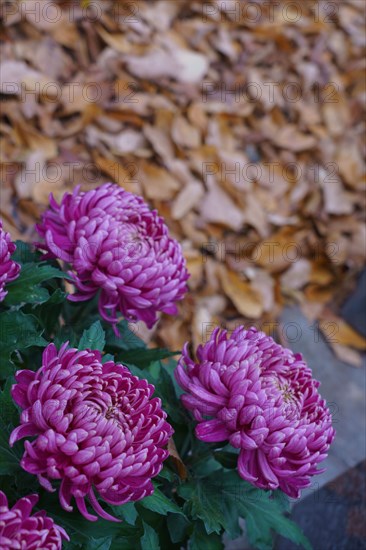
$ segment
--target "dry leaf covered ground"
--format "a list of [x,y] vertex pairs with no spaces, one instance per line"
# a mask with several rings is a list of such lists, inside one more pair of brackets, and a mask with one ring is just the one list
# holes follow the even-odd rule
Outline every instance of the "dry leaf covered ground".
[[310,324],[318,321],[339,356],[360,365],[359,352],[366,349],[366,341],[337,316],[340,304],[352,289],[365,260],[364,187],[365,180],[363,111],[365,96],[364,21],[366,4],[363,0],[191,1],[187,0],[58,2],[25,0],[25,2],[2,1],[1,69],[1,214],[14,238],[33,236],[33,224],[47,204],[50,191],[58,199],[79,182],[85,190],[111,180],[131,191],[142,195],[165,217],[173,235],[181,241],[191,274],[190,289],[177,318],[164,318],[149,337],[177,350],[190,337],[199,344],[217,323],[231,329],[239,324],[256,325],[285,339],[286,333],[276,320],[285,303],[299,303]]

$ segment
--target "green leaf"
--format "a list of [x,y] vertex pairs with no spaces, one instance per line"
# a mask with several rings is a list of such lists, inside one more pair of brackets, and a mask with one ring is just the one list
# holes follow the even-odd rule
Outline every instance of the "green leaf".
[[40,283],[53,278],[69,278],[67,274],[49,264],[32,262],[23,265],[21,269],[19,277],[15,281],[8,284],[6,290],[7,288],[8,293],[3,303],[8,306],[24,303],[42,303],[48,300],[49,296],[49,293],[46,288],[40,286]]
[[52,293],[48,300],[43,303],[39,305],[34,306],[32,310],[32,314],[36,316],[39,322],[45,330],[48,335],[52,335],[58,322],[60,314],[62,309],[62,305],[66,298],[66,293],[61,290],[62,289],[56,288]]
[[109,550],[111,546],[112,542],[112,538],[110,537],[104,537],[106,538],[94,540],[96,539],[90,539],[85,547],[85,550]]
[[43,331],[39,326],[36,318],[32,315],[24,313],[20,311],[5,311],[0,314],[0,354],[1,370],[0,377],[4,378],[13,372],[13,365],[11,358],[13,352],[20,351],[32,346],[37,346],[44,347],[49,343],[41,337]]
[[128,502],[124,504],[119,506],[111,506],[112,514],[119,518],[124,520],[131,525],[135,525],[138,514],[133,502]]
[[167,525],[170,537],[172,542],[177,543],[183,541],[187,537],[189,528],[190,527],[190,523],[184,516],[180,516],[175,514],[169,514],[167,518]]
[[133,549],[140,550],[139,537],[119,537],[113,539],[112,544],[110,550],[129,550]]
[[84,518],[77,509],[74,500],[72,503],[74,509],[72,513],[64,511],[60,505],[57,492],[55,493],[42,492],[40,500],[36,507],[41,510],[44,509],[49,510],[51,515],[56,523],[63,526],[73,541],[82,543],[84,549],[88,541],[94,539],[99,541],[111,537],[137,537],[140,531],[136,528],[123,523],[114,523],[100,518],[95,522],[91,522]]
[[72,326],[65,325],[56,331],[54,338],[54,344],[58,349],[64,342],[68,341],[70,346],[78,348],[78,339],[74,331]]
[[103,351],[105,344],[105,334],[100,321],[96,321],[96,322],[92,324],[90,328],[84,331],[79,343],[78,348],[80,350],[88,349],[95,350]]
[[131,349],[118,353],[118,359],[124,362],[130,363],[135,365],[143,369],[149,366],[152,362],[168,358],[178,354],[179,352],[172,352],[166,349],[162,348],[150,349],[145,349],[138,348],[134,349]]
[[12,449],[9,445],[9,440],[10,434],[14,427],[19,424],[19,414],[11,396],[10,392],[13,380],[9,378],[4,386],[4,390],[0,392],[0,475],[14,474],[21,470],[19,463],[22,453],[22,444],[18,443]]
[[272,529],[297,544],[301,544],[307,549],[311,548],[310,544],[297,525],[283,514],[283,508],[275,499],[271,498],[270,492],[258,489],[241,479],[235,470],[229,471],[219,470],[203,479],[191,481],[178,488],[179,494],[187,500],[184,510],[191,513],[194,518],[199,518],[204,522],[207,533],[215,532],[219,533],[222,527],[232,539],[240,535],[238,520],[241,517],[245,518],[249,540],[252,545],[259,548],[272,548]]
[[182,424],[186,424],[186,414],[184,409],[176,394],[175,387],[172,379],[174,375],[172,370],[170,373],[165,365],[161,364],[159,370],[157,378],[154,384],[156,388],[157,395],[162,399],[164,409],[173,421]]
[[15,241],[16,249],[12,256],[13,260],[21,264],[38,261],[42,254],[31,245],[20,240]]
[[71,541],[63,541],[62,548],[62,550],[79,550],[81,547],[81,543],[78,543],[73,540],[69,540]]
[[216,451],[212,454],[214,454],[214,458],[225,468],[229,469],[233,469],[237,468],[238,454],[230,452],[220,451]]
[[111,354],[104,354],[102,358],[102,362],[103,364],[109,361],[115,361],[115,357]]
[[146,348],[146,345],[143,341],[138,335],[138,325],[129,323],[124,319],[117,324],[117,328],[120,334],[119,336],[116,336],[110,324],[104,323],[106,335],[107,345],[108,351],[112,351],[135,349],[137,348],[142,349]]
[[171,500],[162,493],[155,485],[154,492],[151,496],[146,497],[139,502],[140,505],[152,511],[162,515],[166,515],[170,512],[175,514],[179,514],[184,515],[183,512],[175,502]]
[[222,526],[225,524],[225,517],[222,510],[221,495],[219,490],[213,490],[212,483],[207,483],[207,479],[192,480],[178,487],[178,494],[186,500],[183,510],[186,514],[191,516],[195,519],[200,519],[204,522],[206,530],[208,534],[215,532],[219,534],[222,530]]
[[171,470],[168,468],[166,464],[165,463],[163,468],[158,475],[157,478],[163,478],[167,480],[172,483],[176,478],[177,477],[175,473]]
[[202,522],[195,522],[194,528],[192,536],[189,543],[189,550],[222,550],[224,547],[220,536],[215,533],[207,534]]
[[158,535],[154,529],[151,526],[144,522],[141,523],[143,523],[144,531],[144,535],[140,538],[141,548],[143,550],[159,550],[160,548],[159,540]]

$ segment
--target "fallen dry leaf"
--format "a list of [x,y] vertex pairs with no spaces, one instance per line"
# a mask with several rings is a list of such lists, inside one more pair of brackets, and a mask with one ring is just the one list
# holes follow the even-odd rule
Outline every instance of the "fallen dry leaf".
[[231,300],[240,313],[245,316],[254,319],[258,319],[262,314],[264,310],[263,304],[263,300],[259,292],[252,287],[250,283],[244,281],[234,272],[222,268],[219,272],[220,279],[223,290],[225,293]]
[[187,479],[188,475],[188,473],[187,469],[182,460],[178,452],[175,444],[173,438],[171,438],[168,442],[167,448],[169,453],[169,455],[173,462],[176,468],[181,479],[183,480]]
[[311,135],[307,135],[300,133],[295,125],[288,125],[283,128],[277,131],[272,137],[272,139],[277,146],[282,147],[291,151],[299,152],[313,148],[316,144],[315,138]]
[[221,224],[234,230],[238,230],[243,226],[244,220],[244,214],[235,204],[231,199],[218,185],[213,179],[209,185],[209,190],[201,204],[200,212],[202,219],[209,223],[214,223]]
[[162,48],[154,48],[146,55],[142,56],[126,55],[127,69],[136,77],[155,80],[165,77],[172,78],[184,83],[196,83],[202,80],[208,69],[208,61],[206,57],[196,52],[184,49],[165,50]]
[[[58,21],[49,21],[50,10],[37,10],[39,2],[27,0],[27,13],[22,17],[21,10],[3,9],[1,89],[3,101],[0,120],[1,212],[13,236],[33,240],[33,226],[46,204],[50,189],[58,200],[78,182],[87,190],[111,180],[130,191],[142,195],[165,219],[173,235],[182,243],[191,273],[191,291],[180,305],[178,318],[163,316],[155,332],[143,334],[146,339],[178,350],[186,340],[198,341],[197,324],[208,321],[230,327],[252,316],[261,324],[275,322],[284,304],[296,302],[312,321],[323,318],[328,303],[336,310],[352,287],[366,260],[364,135],[364,5],[358,0],[337,1],[337,17],[331,19],[325,2],[320,3],[318,21],[314,20],[314,2],[302,2],[300,20],[295,7],[260,2],[260,19],[255,21],[238,8],[239,2],[215,2],[206,17],[199,2],[138,1],[138,18],[114,11],[117,3],[97,1],[86,17],[78,2],[58,2]],[[339,342],[333,351],[352,362],[358,360],[348,347]],[[88,16],[99,12],[95,22]],[[227,274],[224,291],[223,270]]]
[[172,137],[174,141],[178,146],[192,148],[196,148],[200,146],[201,142],[200,134],[197,128],[188,122],[186,118],[182,116],[179,116],[174,119],[172,127]]
[[362,359],[362,355],[357,351],[346,346],[339,344],[331,342],[332,349],[337,357],[342,361],[353,366],[357,367],[361,367],[363,362]]
[[326,338],[334,343],[345,346],[349,346],[362,351],[366,351],[366,338],[355,330],[341,318],[328,311],[322,313],[322,317],[319,321],[319,326]]
[[193,208],[197,206],[204,194],[204,190],[202,184],[198,181],[192,180],[183,188],[174,200],[172,207],[172,217],[177,220],[180,219],[188,213]]
[[52,78],[33,69],[23,61],[5,60],[2,63],[0,75],[0,89],[1,93],[21,96],[23,101],[27,96],[27,91],[37,95],[44,93],[53,100],[56,96],[57,98],[58,88],[57,84]]
[[179,189],[179,184],[175,178],[165,169],[154,164],[143,161],[140,165],[139,170],[139,179],[140,179],[145,193],[148,198],[162,201],[171,199]]
[[300,258],[299,260],[292,264],[288,270],[281,276],[281,285],[290,289],[300,289],[309,282],[311,275],[312,266],[310,261],[305,258]]

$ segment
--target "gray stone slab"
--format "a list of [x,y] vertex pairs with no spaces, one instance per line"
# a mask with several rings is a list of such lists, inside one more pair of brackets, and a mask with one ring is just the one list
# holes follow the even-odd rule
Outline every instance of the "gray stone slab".
[[356,290],[346,301],[342,308],[342,317],[354,328],[366,337],[366,268],[359,278]]
[[315,491],[332,479],[358,463],[366,457],[366,359],[364,357],[364,365],[358,369],[339,360],[334,354],[318,330],[305,318],[297,307],[287,307],[283,312],[281,320],[284,327],[284,334],[288,337],[289,345],[295,352],[300,352],[311,368],[315,378],[321,381],[320,392],[327,401],[333,415],[333,421],[336,432],[336,437],[330,450],[328,459],[323,463],[327,471],[314,478],[313,485],[308,490],[303,492],[303,496]]
[[[365,508],[366,490],[366,461],[363,462],[335,479],[317,492],[316,499],[309,496],[293,507],[292,518],[302,529],[312,544],[314,550],[364,550],[366,546],[366,512]],[[299,548],[291,542],[279,537],[275,546],[276,550],[295,550]]]

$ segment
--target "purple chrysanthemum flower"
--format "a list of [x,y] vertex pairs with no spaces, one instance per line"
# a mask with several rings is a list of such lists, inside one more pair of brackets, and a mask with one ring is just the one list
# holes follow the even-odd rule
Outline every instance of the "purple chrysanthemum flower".
[[299,354],[295,354],[279,345],[270,337],[254,328],[249,330],[239,327],[229,336],[226,331],[215,330],[208,342],[197,349],[197,363],[190,359],[186,345],[175,373],[177,381],[186,392],[181,398],[185,407],[192,411],[197,422],[196,434],[199,439],[208,442],[218,442],[229,441],[232,446],[240,450],[238,458],[238,470],[241,477],[260,488],[267,489],[280,489],[292,497],[298,497],[301,489],[309,485],[311,476],[319,472],[316,465],[325,459],[335,433],[332,427],[331,415],[324,401],[318,393],[319,382],[313,379],[311,371]]
[[5,232],[2,227],[2,222],[0,219],[0,302],[4,300],[4,299],[7,294],[5,287],[6,283],[14,280],[18,277],[20,269],[20,265],[12,260],[11,256],[16,249],[16,245],[12,241],[9,233]]
[[121,312],[129,321],[142,320],[150,327],[157,321],[157,311],[173,314],[177,312],[175,302],[182,299],[187,289],[186,283],[188,276],[180,245],[169,236],[167,227],[156,211],[151,211],[143,199],[126,191],[114,184],[105,184],[98,188],[84,193],[77,187],[72,194],[67,193],[63,196],[60,206],[50,195],[50,208],[43,214],[42,223],[37,226],[37,230],[44,239],[49,255],[69,263],[73,270],[71,274],[78,292],[68,297],[73,301],[88,300],[100,290],[99,309],[102,317],[113,324],[117,323],[117,312]]
[[45,511],[39,511],[31,516],[32,509],[38,501],[39,497],[35,494],[19,499],[13,507],[9,509],[6,495],[0,490],[0,548],[4,550],[61,550],[62,546],[62,539],[70,540],[63,528],[55,524],[53,520],[47,516]]
[[106,519],[118,521],[103,510],[94,493],[93,487],[106,502],[116,505],[141,499],[152,494],[153,490],[151,479],[159,473],[169,452],[163,448],[174,431],[166,421],[166,414],[161,408],[161,399],[151,397],[155,388],[146,381],[133,376],[125,366],[109,361],[102,364],[100,351],[80,350],[69,348],[67,342],[58,352],[54,344],[49,344],[43,353],[42,367],[36,372],[26,370],[18,371],[16,375],[17,382],[12,389],[13,400],[22,408],[21,425],[13,430],[10,439],[10,445],[27,436],[36,436],[31,442],[26,440],[21,466],[28,472],[37,475],[40,483],[49,491],[53,490],[50,480],[62,480],[59,492],[60,503],[65,510],[72,511],[70,503],[73,496],[81,513],[89,520],[94,521],[98,518],[87,511],[85,501],[87,496],[95,512]]

